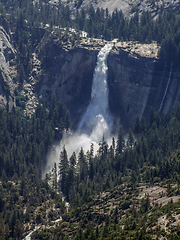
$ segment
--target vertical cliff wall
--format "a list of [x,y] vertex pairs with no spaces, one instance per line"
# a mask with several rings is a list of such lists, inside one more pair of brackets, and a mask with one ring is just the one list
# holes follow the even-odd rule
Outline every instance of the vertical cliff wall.
[[[157,56],[158,48],[155,42],[149,45],[129,42],[119,42],[114,44],[114,48],[110,53],[107,60],[108,68],[109,103],[111,112],[117,117],[125,128],[133,127],[135,118],[138,113],[140,117],[144,116],[148,122],[151,108],[165,113],[170,112],[177,103],[180,102],[180,72],[178,63],[165,62],[151,56]],[[55,38],[52,32],[45,35],[32,57],[32,71],[28,79],[24,82],[21,94],[25,94],[29,102],[27,101],[26,106],[31,102],[29,112],[32,114],[39,101],[48,101],[52,95],[56,96],[57,100],[64,102],[70,110],[72,120],[72,124],[75,128],[88,105],[91,97],[91,91],[93,75],[99,50],[105,45],[105,42],[91,39],[83,39],[72,42],[66,39],[63,43],[63,37],[59,36]],[[11,45],[9,36],[2,26],[0,29],[0,105],[5,107],[8,102],[10,109],[15,103],[15,98],[14,91],[17,86],[16,82],[17,74],[16,66],[14,63],[16,52]],[[32,104],[34,100],[36,104]]]
[[154,70],[152,74],[152,84],[148,98],[145,111],[143,114],[148,115],[150,105],[154,110],[166,113],[171,111],[177,104],[180,100],[180,73],[179,64],[177,63],[170,62],[158,60],[158,61],[154,62]]
[[[177,64],[169,62],[162,61],[156,58],[148,57],[143,57],[138,54],[126,51],[128,44],[125,50],[121,47],[117,47],[118,43],[108,57],[108,75],[109,97],[109,103],[111,112],[118,118],[123,126],[127,129],[134,126],[134,121],[137,114],[141,117],[144,115],[148,123],[151,108],[157,111],[168,112],[180,101],[180,72]],[[73,47],[69,48],[60,46],[56,42],[52,41],[44,46],[48,58],[48,62],[45,67],[40,76],[40,80],[37,84],[36,89],[39,97],[43,99],[48,99],[53,93],[57,99],[64,102],[70,110],[73,125],[76,126],[79,120],[89,103],[91,91],[93,75],[96,63],[97,54],[103,43],[93,43],[88,40],[88,44],[81,44],[77,47]],[[152,46],[138,45],[134,47],[134,51],[140,52],[149,51],[150,55],[153,51]],[[43,50],[41,49],[38,56],[41,60]]]
[[[17,76],[17,72],[15,67],[14,64],[16,55],[16,51],[15,50],[11,44],[11,40],[10,37],[6,31],[3,26],[0,26],[0,106],[2,107],[6,107],[6,105],[9,105],[10,110],[14,104],[15,105],[14,95],[15,85],[15,80]],[[0,20],[2,20],[1,17],[0,15]],[[3,24],[7,27],[5,23]]]
[[133,127],[135,117],[138,113],[140,117],[145,116],[146,120],[148,121],[151,109],[152,109],[166,113],[171,111],[176,104],[180,101],[180,72],[177,63],[166,62],[156,59],[142,57],[138,56],[134,56],[124,51],[120,51],[119,54],[110,54],[108,61],[109,71],[108,80],[110,91],[110,97],[109,102],[111,111],[118,117],[120,117],[121,122],[126,128]]
[[109,70],[108,78],[110,93],[110,99],[109,99],[111,111],[118,117],[120,117],[121,123],[127,127],[132,125],[135,117],[138,113],[141,117],[144,112],[152,84],[152,74],[154,70],[154,64],[152,59],[142,58],[136,58],[128,54],[127,52],[122,51],[118,54],[110,54],[108,61]]
[[48,99],[53,95],[55,95],[57,100],[65,103],[70,111],[73,125],[77,125],[80,117],[86,109],[90,100],[93,75],[96,63],[97,56],[98,50],[90,51],[83,48],[77,48],[68,50],[57,46],[58,45],[52,45],[46,49],[47,55],[49,56],[48,63],[47,67],[41,73],[40,80],[37,84],[36,89],[40,98],[44,100]]

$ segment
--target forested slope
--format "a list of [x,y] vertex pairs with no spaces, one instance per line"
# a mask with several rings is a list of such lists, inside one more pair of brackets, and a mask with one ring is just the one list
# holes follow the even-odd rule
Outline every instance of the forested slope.
[[[62,103],[58,103],[54,97],[39,104],[34,114],[29,117],[24,113],[26,98],[22,93],[24,81],[28,83],[32,70],[32,54],[36,52],[48,33],[53,30],[56,34],[61,34],[61,28],[73,28],[87,31],[90,37],[96,37],[108,40],[115,38],[145,42],[157,41],[161,46],[159,57],[179,64],[180,54],[180,20],[178,11],[165,10],[153,21],[148,11],[141,14],[137,11],[131,19],[126,19],[121,11],[114,11],[112,15],[101,9],[80,10],[73,18],[69,8],[62,5],[53,6],[47,1],[12,0],[2,1],[0,7],[1,16],[0,23],[11,35],[12,42],[17,52],[13,65],[17,68],[18,74],[15,80],[17,84],[15,91],[16,106],[10,111],[7,103],[7,109],[0,109],[0,239],[22,239],[28,231],[36,225],[40,226],[47,225],[47,229],[41,229],[34,234],[34,239],[128,239],[150,239],[163,236],[169,239],[179,239],[179,227],[172,223],[178,222],[179,212],[179,202],[172,203],[179,198],[180,168],[179,150],[180,134],[180,109],[179,105],[172,113],[163,115],[152,111],[148,124],[137,116],[134,128],[129,130],[126,142],[122,126],[116,130],[118,137],[117,142],[112,138],[112,145],[108,146],[106,141],[103,137],[96,155],[91,144],[91,151],[85,153],[82,148],[77,156],[74,154],[68,159],[65,147],[59,156],[59,166],[55,165],[51,174],[47,175],[45,181],[41,180],[41,171],[46,161],[46,155],[54,142],[60,140],[63,132],[70,128],[69,112]],[[147,196],[140,197],[140,187],[144,188],[155,185],[159,186],[162,191],[162,196],[172,201],[164,205],[159,202],[160,192],[156,202]],[[56,189],[63,191],[70,203],[71,209],[68,213]],[[79,34],[73,33],[70,38],[66,30],[65,29],[64,40],[73,42],[79,38]],[[62,216],[63,220],[57,228],[51,228],[52,222]],[[42,68],[49,64],[48,57],[45,53],[42,57]],[[167,219],[167,225],[162,230],[159,222],[162,216]]]
[[[61,138],[63,131],[66,131],[70,126],[69,112],[61,103],[57,103],[54,97],[49,107],[42,106],[38,106],[34,115],[30,118],[24,115],[24,113],[21,107],[13,108],[11,112],[6,109],[0,109],[0,185],[1,189],[0,194],[0,222],[1,220],[0,233],[1,239],[21,239],[23,235],[24,231],[26,231],[34,224],[44,218],[44,221],[48,221],[49,218],[47,214],[41,212],[43,208],[45,212],[49,207],[49,211],[53,206],[53,199],[56,199],[56,204],[59,202],[57,214],[58,218],[65,211],[65,207],[60,197],[49,187],[47,182],[41,180],[41,169],[46,163],[46,156],[53,143]],[[38,210],[41,206],[42,208],[40,212]]]
[[[172,113],[160,116],[161,114],[151,111],[150,126],[147,126],[144,119],[140,120],[137,115],[133,133],[130,128],[125,142],[122,126],[119,130],[117,142],[112,139],[112,145],[108,146],[107,142],[103,139],[99,145],[99,149],[97,154],[93,154],[93,144],[89,151],[85,154],[82,148],[77,157],[74,152],[71,157],[68,159],[65,147],[61,152],[58,166],[55,165],[51,177],[55,189],[58,188],[66,194],[71,206],[71,211],[67,214],[63,214],[63,220],[56,229],[44,230],[34,233],[34,239],[41,239],[44,237],[57,239],[61,236],[64,239],[136,239],[160,239],[160,237],[165,237],[165,239],[179,239],[179,206],[180,193],[179,189],[180,171],[179,146],[180,136],[179,132],[180,122],[179,114],[180,110],[180,105]],[[61,180],[57,181],[58,172]]]

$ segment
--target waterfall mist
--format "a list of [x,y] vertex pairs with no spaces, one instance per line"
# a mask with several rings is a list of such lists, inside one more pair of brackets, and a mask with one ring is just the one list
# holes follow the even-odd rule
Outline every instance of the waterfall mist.
[[104,138],[111,145],[111,138],[113,125],[114,120],[109,111],[108,103],[109,99],[109,93],[107,83],[107,57],[112,47],[112,43],[107,43],[100,51],[97,57],[97,62],[96,67],[94,73],[92,87],[91,96],[91,100],[89,105],[86,111],[82,117],[77,129],[74,133],[70,131],[64,134],[63,138],[58,146],[54,147],[50,153],[48,159],[48,164],[49,166],[46,172],[52,168],[54,162],[59,162],[60,151],[61,151],[64,145],[65,147],[69,158],[74,151],[77,155],[82,147],[85,153],[90,149],[91,142],[94,144],[94,151],[96,152],[99,146],[99,142]]

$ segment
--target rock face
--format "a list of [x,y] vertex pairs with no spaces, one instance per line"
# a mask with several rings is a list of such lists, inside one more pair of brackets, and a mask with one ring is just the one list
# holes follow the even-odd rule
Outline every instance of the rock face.
[[165,62],[159,60],[154,62],[154,70],[152,74],[152,81],[151,88],[149,94],[146,108],[144,113],[146,116],[149,110],[150,105],[154,110],[159,111],[166,113],[171,111],[180,101],[180,74],[179,63]]
[[14,59],[16,55],[16,53],[10,41],[10,37],[2,26],[0,26],[0,106],[5,107],[8,102],[10,110],[15,103],[14,100],[14,94],[15,86],[14,79],[16,78],[17,74],[16,67],[15,69],[14,63]]
[[154,66],[153,59],[143,58],[135,58],[126,52],[122,51],[118,54],[110,54],[108,61],[109,70],[108,73],[108,80],[110,92],[110,107],[111,111],[115,113],[120,119],[122,124],[126,127],[132,126],[135,117],[138,113],[142,117],[144,113],[152,84],[152,74],[154,70]]
[[[96,64],[98,49],[89,51],[88,49],[81,47],[67,49],[65,46],[63,47],[51,42],[51,44],[48,43],[46,47],[46,53],[49,57],[44,70],[41,75],[40,80],[36,86],[36,90],[39,96],[42,100],[48,99],[53,95],[55,95],[57,100],[65,103],[69,109],[72,117],[73,124],[76,124],[82,112],[87,106],[90,99],[92,82],[94,69]],[[38,54],[41,55],[41,53]]]
[[[113,48],[108,57],[109,106],[112,113],[119,118],[125,128],[133,127],[135,117],[138,113],[140,117],[144,116],[148,120],[152,108],[157,111],[168,112],[180,101],[180,92],[179,83],[180,73],[177,69],[177,66],[167,62],[165,63],[157,59],[157,56],[159,47],[153,42],[151,45],[134,43],[115,43]],[[105,43],[81,42],[75,48],[69,45],[59,46],[55,41],[46,43],[46,52],[49,57],[48,62],[39,82],[35,90],[42,99],[47,99],[54,94],[58,100],[62,101],[66,104],[70,111],[73,123],[76,124],[84,110],[85,110],[90,100],[93,75],[96,63],[96,57],[99,50]],[[41,55],[41,49],[39,56]]]
[[[162,12],[162,9],[166,9],[170,8],[174,10],[178,10],[180,3],[176,0],[170,0],[172,1],[166,0],[155,1],[139,0],[135,0],[137,1],[131,0],[95,0],[97,1],[91,0],[84,0],[78,1],[74,0],[68,1],[70,0],[61,0],[64,4],[69,6],[70,8],[74,13],[75,14],[77,9],[83,9],[81,8],[87,9],[91,7],[89,6],[93,6],[95,9],[99,8],[108,9],[109,13],[112,14],[112,13],[115,9],[122,10],[123,14],[127,17],[129,18],[129,17],[133,16],[134,12],[138,10],[141,15],[142,10],[143,11],[149,11],[154,19],[155,18]],[[57,5],[61,2],[58,0],[53,0],[49,2],[54,5]]]
[[135,116],[139,113],[140,118],[145,117],[148,123],[148,121],[151,109],[152,109],[166,113],[171,111],[176,105],[180,100],[180,86],[179,82],[180,78],[180,72],[177,65],[169,62],[164,62],[157,59],[141,57],[134,56],[124,51],[120,51],[119,54],[110,54],[108,59],[109,71],[108,81],[110,90],[110,97],[109,99],[111,111],[115,114],[121,119],[121,122],[127,129],[129,126],[133,128]]
[[[160,61],[157,57],[159,47],[154,43],[149,45],[129,42],[116,42],[108,57],[108,74],[109,96],[109,104],[111,112],[117,117],[125,128],[133,127],[135,117],[138,113],[140,117],[144,116],[148,122],[151,109],[166,113],[171,111],[180,100],[180,73],[179,66],[175,63],[166,62]],[[23,88],[21,92],[27,99],[25,111],[27,115],[31,115],[40,101],[48,101],[54,94],[57,100],[61,101],[66,104],[70,111],[73,125],[75,127],[84,111],[86,110],[91,97],[91,90],[93,75],[99,50],[104,46],[105,42],[96,40],[91,40],[86,38],[75,40],[70,42],[55,38],[53,33],[45,35],[39,47],[32,56],[32,71],[28,80],[23,82]],[[17,73],[14,61],[16,53],[11,44],[10,38],[4,28],[0,26],[0,106],[6,107],[8,102],[10,109],[15,103],[15,96],[14,91],[17,86],[16,80]]]

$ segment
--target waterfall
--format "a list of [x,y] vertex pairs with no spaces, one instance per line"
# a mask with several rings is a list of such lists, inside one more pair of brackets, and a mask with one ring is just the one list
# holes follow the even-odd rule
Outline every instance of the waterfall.
[[166,97],[170,82],[172,73],[172,65],[173,65],[171,62],[171,68],[169,74],[168,80],[165,91],[163,97],[163,98],[160,105],[159,112],[161,111],[165,98]]
[[94,145],[94,150],[97,151],[99,147],[99,143],[102,139],[104,135],[105,140],[110,143],[113,123],[113,119],[109,111],[108,103],[109,99],[109,94],[107,82],[107,70],[108,72],[107,63],[107,57],[113,45],[112,43],[108,43],[99,51],[97,58],[97,62],[94,73],[93,78],[91,97],[90,103],[80,122],[76,131],[72,132],[65,133],[59,145],[53,148],[48,157],[48,165],[45,172],[49,172],[51,170],[54,163],[59,161],[60,152],[64,145],[67,151],[69,158],[74,151],[77,155],[82,147],[85,153],[90,149],[91,143],[95,144]]
[[112,117],[111,116],[109,112],[108,102],[109,98],[109,93],[107,83],[107,57],[113,45],[109,43],[104,46],[99,53],[97,57],[97,63],[94,74],[91,95],[91,101],[86,111],[79,124],[78,131],[80,133],[84,133],[90,136],[91,136],[92,140],[96,141],[96,142],[101,140],[103,134],[105,138],[110,136],[108,136],[111,130]]

